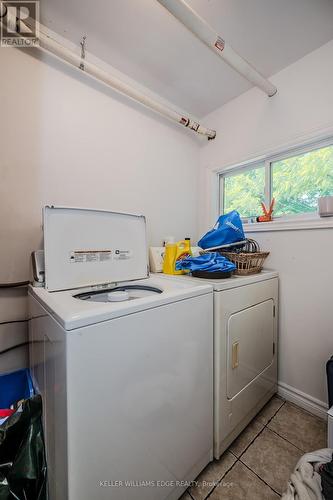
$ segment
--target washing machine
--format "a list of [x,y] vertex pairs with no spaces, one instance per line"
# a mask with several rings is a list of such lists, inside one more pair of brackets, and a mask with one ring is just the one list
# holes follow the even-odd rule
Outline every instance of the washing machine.
[[214,289],[214,456],[218,459],[221,455],[277,390],[277,353],[278,331],[278,273],[271,271],[262,271],[261,273],[245,276],[234,275],[229,279],[211,280],[196,278],[187,275],[172,277],[164,275],[164,279],[178,280],[183,282],[210,283]]
[[30,366],[34,382],[43,399],[43,421],[47,453],[49,492],[49,500],[144,500],[177,499],[212,458],[213,450],[213,291],[209,284],[172,282],[148,275],[145,217],[103,211],[54,207],[44,208],[45,285],[29,287],[29,308]]

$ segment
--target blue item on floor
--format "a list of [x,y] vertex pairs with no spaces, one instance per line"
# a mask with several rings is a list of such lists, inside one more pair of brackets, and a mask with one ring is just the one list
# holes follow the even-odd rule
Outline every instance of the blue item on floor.
[[0,375],[0,408],[4,409],[9,407],[14,403],[22,399],[28,399],[34,395],[34,390],[32,380],[28,369],[23,369],[14,372]]
[[190,256],[176,262],[176,270],[187,270],[194,271],[201,270],[213,272],[216,271],[221,271],[226,272],[235,270],[236,266],[225,257],[220,254],[216,252],[211,252],[195,257]]
[[204,249],[216,248],[220,246],[233,243],[238,242],[245,239],[242,222],[240,216],[238,212],[234,210],[224,215],[220,216],[213,229],[208,232],[202,237],[197,245]]

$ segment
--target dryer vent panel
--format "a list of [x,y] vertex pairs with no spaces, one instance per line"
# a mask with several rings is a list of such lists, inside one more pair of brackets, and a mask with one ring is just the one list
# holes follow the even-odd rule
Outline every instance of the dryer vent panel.
[[274,301],[271,299],[235,313],[229,318],[228,325],[228,350],[227,391],[227,398],[232,399],[268,367],[273,362],[274,330]]

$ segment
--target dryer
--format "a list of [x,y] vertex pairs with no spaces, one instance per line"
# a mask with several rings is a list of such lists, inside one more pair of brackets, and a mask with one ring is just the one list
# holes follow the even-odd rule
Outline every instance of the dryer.
[[230,279],[210,280],[195,278],[188,275],[173,277],[164,275],[165,279],[210,283],[214,289],[214,456],[218,459],[221,455],[277,390],[277,354],[278,332],[278,273],[271,271],[263,271],[257,274],[248,276],[233,275]]

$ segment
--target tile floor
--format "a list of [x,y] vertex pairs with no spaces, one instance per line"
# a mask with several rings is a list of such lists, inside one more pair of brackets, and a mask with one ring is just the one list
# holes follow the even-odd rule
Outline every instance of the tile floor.
[[181,500],[203,500],[207,498],[211,500],[272,500],[280,498],[286,487],[290,475],[299,458],[306,452],[326,447],[326,422],[312,415],[300,408],[278,397],[274,396],[234,442],[218,461],[211,462],[197,478],[197,484],[189,489],[183,496]]

